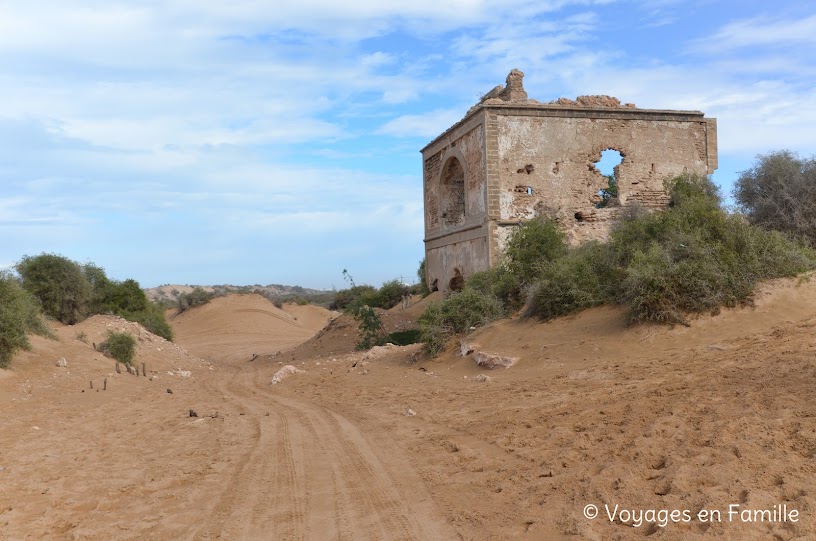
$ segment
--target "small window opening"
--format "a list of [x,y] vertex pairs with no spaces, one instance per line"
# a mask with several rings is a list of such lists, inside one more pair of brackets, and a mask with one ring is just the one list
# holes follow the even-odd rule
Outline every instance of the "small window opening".
[[514,192],[527,195],[531,195],[533,194],[533,190],[531,186],[519,185],[518,185],[514,188]]
[[600,160],[594,162],[594,166],[607,180],[607,186],[599,191],[597,195],[601,197],[601,201],[594,206],[597,208],[602,208],[619,205],[619,166],[623,160],[623,156],[618,150],[608,149],[602,152]]

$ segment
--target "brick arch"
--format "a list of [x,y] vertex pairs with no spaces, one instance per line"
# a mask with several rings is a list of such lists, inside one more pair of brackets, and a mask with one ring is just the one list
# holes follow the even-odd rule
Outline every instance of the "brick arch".
[[439,207],[440,221],[445,226],[452,227],[463,224],[466,217],[466,180],[465,161],[463,155],[457,149],[450,149],[445,155],[440,173],[439,182],[440,203]]

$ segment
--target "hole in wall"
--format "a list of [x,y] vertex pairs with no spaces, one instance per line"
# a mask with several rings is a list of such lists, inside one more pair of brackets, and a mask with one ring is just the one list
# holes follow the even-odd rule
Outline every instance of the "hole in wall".
[[619,166],[622,162],[624,157],[621,152],[613,149],[607,149],[601,152],[601,158],[596,162],[594,162],[594,168],[602,174],[607,180],[607,186],[598,191],[597,195],[601,197],[601,201],[594,206],[597,208],[602,208],[619,205],[618,201],[619,191]]
[[579,212],[576,212],[574,215],[576,221],[579,222],[585,221],[584,220],[584,218],[583,213]]
[[521,194],[529,195],[533,195],[533,190],[531,186],[519,185],[518,185],[514,188],[514,192]]

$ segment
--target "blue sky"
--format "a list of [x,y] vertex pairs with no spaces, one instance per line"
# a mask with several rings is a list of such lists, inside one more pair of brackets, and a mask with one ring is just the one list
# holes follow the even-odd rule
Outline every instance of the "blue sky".
[[189,0],[95,1],[0,1],[0,267],[11,265],[27,253],[56,252],[81,262],[94,261],[116,279],[135,278],[145,287],[169,283],[296,284],[317,288],[344,287],[341,272],[346,267],[358,282],[375,284],[399,276],[412,280],[423,251],[421,147],[457,120],[514,67],[523,70],[529,96],[543,101],[586,94],[609,94],[642,107],[701,110],[719,120],[720,169],[713,177],[728,193],[739,171],[750,168],[757,154],[785,148],[809,157],[816,153],[816,9],[801,1],[632,0],[385,1],[381,0],[302,0],[298,2]]

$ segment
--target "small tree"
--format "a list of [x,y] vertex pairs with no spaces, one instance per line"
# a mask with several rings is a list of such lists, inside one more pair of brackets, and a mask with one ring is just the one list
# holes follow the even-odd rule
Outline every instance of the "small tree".
[[431,293],[430,289],[427,283],[426,258],[423,258],[420,262],[417,272],[417,276],[419,281],[419,294],[425,297]]
[[804,239],[812,246],[816,247],[816,158],[804,159],[786,149],[764,155],[759,155],[751,169],[742,172],[735,185],[734,196],[740,208],[746,215],[752,224],[779,231]]
[[34,257],[26,256],[15,266],[22,278],[22,286],[39,299],[45,313],[65,324],[73,325],[86,317],[89,311],[92,297],[92,287],[78,264],[62,256],[51,254],[42,254]]
[[0,271],[0,368],[7,367],[15,353],[20,350],[26,350],[30,348],[27,333],[34,333],[47,336],[53,336],[40,316],[39,302],[28,292],[23,289],[16,278],[5,272]]
[[[369,349],[374,346],[381,344],[386,335],[382,321],[379,315],[373,307],[366,303],[364,297],[356,296],[347,307],[347,311],[353,316],[358,325],[359,338],[356,347],[359,350]],[[355,291],[358,288],[348,270],[344,268],[342,273],[345,280],[349,282],[351,291]]]
[[617,180],[614,174],[603,175],[607,180],[608,186],[600,190],[599,195],[601,196],[602,200],[595,205],[596,208],[604,208],[608,206],[612,200],[618,197],[619,193]]

